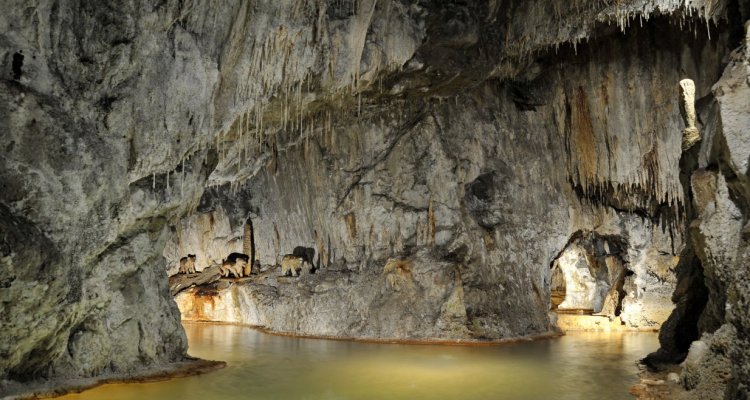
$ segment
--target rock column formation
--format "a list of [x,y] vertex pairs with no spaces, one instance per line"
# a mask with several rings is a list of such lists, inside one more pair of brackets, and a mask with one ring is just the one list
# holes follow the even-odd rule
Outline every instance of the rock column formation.
[[684,152],[689,149],[700,140],[700,133],[696,126],[695,95],[695,85],[693,81],[689,79],[684,79],[679,82],[682,99],[681,106],[684,112],[684,116],[686,127],[683,131],[683,141],[682,148]]

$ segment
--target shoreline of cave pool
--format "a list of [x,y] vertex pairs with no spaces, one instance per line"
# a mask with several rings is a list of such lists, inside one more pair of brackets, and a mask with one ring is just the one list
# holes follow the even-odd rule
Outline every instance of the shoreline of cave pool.
[[[268,335],[287,338],[345,342],[368,344],[428,346],[443,346],[474,347],[497,346],[510,345],[558,338],[567,335],[562,331],[549,331],[544,333],[500,339],[440,339],[436,338],[426,339],[383,338],[335,336],[307,334],[303,333],[277,331],[265,327],[234,322],[203,320],[181,320],[182,325],[204,325],[233,326],[251,329]],[[649,331],[637,331],[641,332],[651,332]]]
[[89,378],[82,378],[43,382],[35,382],[30,385],[12,384],[5,393],[0,393],[0,400],[18,400],[60,398],[83,393],[103,386],[121,384],[126,385],[155,383],[201,375],[225,368],[227,364],[223,361],[202,359],[197,357],[187,356],[185,360],[166,365],[158,366],[137,374],[114,374]]

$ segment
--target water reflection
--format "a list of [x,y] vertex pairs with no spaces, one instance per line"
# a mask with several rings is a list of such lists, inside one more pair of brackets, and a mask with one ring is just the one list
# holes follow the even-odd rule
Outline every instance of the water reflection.
[[264,334],[249,328],[229,325],[185,324],[190,344],[190,354],[198,357],[228,361],[228,368],[206,375],[150,384],[108,385],[65,399],[214,399],[476,399],[632,399],[627,390],[635,381],[637,371],[635,361],[657,347],[657,335],[645,333],[586,333],[572,334],[559,339],[496,347],[473,347],[386,345],[279,337]]

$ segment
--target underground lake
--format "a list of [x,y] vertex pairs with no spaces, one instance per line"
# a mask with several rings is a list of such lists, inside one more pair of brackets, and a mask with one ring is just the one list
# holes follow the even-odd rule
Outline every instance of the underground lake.
[[78,394],[64,396],[64,400],[102,399],[119,400],[168,399],[434,399],[633,399],[627,389],[637,381],[637,360],[658,346],[657,334],[638,332],[627,333],[578,332],[557,338],[492,346],[466,346],[382,344],[287,337],[270,335],[248,327],[228,324],[184,323],[192,356],[227,361],[227,368],[208,374],[153,383],[129,384],[109,384]]

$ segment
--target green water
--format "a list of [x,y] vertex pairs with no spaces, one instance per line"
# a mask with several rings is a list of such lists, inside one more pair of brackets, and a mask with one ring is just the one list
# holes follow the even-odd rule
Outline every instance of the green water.
[[627,388],[636,381],[636,361],[657,347],[657,335],[647,333],[577,333],[556,339],[493,347],[468,347],[373,344],[280,337],[262,333],[247,327],[203,324],[185,324],[191,355],[207,359],[224,360],[228,364],[225,369],[205,375],[155,383],[106,385],[83,393],[64,397],[69,400],[76,399],[144,400],[151,399],[408,399],[632,399]]

